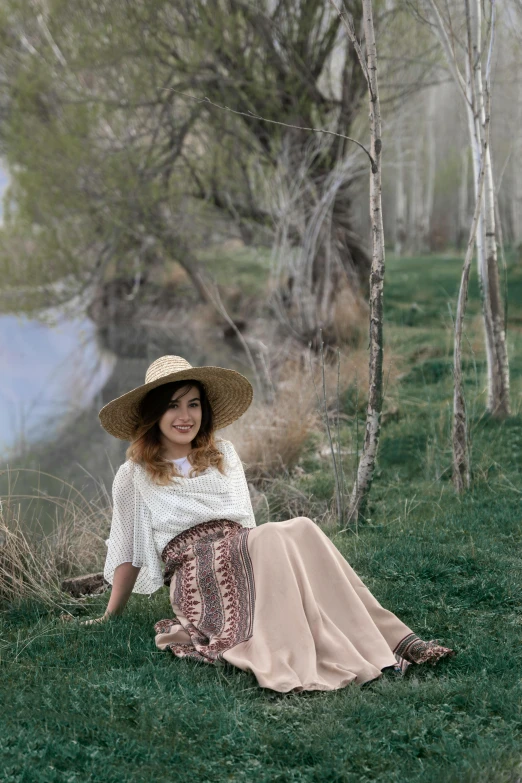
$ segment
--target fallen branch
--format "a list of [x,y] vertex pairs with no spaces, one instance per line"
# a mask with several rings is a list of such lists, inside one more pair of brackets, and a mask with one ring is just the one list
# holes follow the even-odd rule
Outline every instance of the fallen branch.
[[62,591],[66,592],[76,598],[86,595],[91,595],[100,594],[104,592],[109,588],[109,584],[105,581],[103,573],[95,573],[77,577],[68,578],[62,581],[61,586]]

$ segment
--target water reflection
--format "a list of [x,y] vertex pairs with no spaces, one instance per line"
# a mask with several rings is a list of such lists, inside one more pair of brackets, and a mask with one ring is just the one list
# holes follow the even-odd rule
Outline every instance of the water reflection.
[[41,440],[52,435],[55,422],[70,414],[88,407],[111,375],[117,358],[100,345],[96,337],[96,326],[87,318],[57,318],[53,326],[27,318],[10,315],[1,315],[0,320],[0,450],[3,455],[12,450],[23,451],[27,444]]

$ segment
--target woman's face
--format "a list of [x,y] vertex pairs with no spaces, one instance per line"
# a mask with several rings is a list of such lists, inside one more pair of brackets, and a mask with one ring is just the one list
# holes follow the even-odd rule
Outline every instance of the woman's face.
[[194,440],[201,426],[202,416],[202,410],[199,390],[193,386],[187,386],[177,390],[173,395],[168,408],[159,421],[159,427],[162,434],[170,443],[180,446],[187,446]]

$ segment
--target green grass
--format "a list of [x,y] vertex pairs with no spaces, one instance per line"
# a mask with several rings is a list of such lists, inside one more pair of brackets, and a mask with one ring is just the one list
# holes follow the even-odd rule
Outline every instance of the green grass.
[[[169,612],[166,595],[133,600],[126,615],[109,625],[87,628],[65,625],[31,607],[13,608],[4,618],[0,698],[5,706],[0,746],[1,781],[140,781],[182,770],[182,779],[248,781],[413,781],[515,781],[508,774],[520,761],[522,733],[521,698],[522,539],[520,497],[515,493],[498,494],[487,488],[474,491],[463,503],[455,502],[450,486],[441,497],[427,494],[405,509],[402,498],[394,497],[393,488],[374,499],[373,517],[382,521],[366,526],[359,536],[338,536],[333,539],[382,602],[393,609],[425,638],[436,636],[457,647],[458,657],[435,668],[419,668],[401,680],[383,679],[364,688],[350,687],[335,693],[279,696],[257,687],[254,677],[236,670],[177,660],[154,649],[152,623]],[[101,611],[103,599],[94,599],[89,611]],[[379,512],[381,505],[391,513],[384,519]]]
[[[520,378],[513,377],[513,417],[500,424],[484,416],[484,373],[482,352],[466,356],[467,401],[471,424],[473,487],[464,498],[456,498],[449,480],[451,376],[445,369],[448,357],[448,294],[456,291],[460,264],[448,259],[390,260],[387,275],[387,341],[404,362],[404,378],[387,393],[400,415],[383,428],[380,458],[365,522],[356,534],[332,534],[333,540],[378,598],[424,638],[436,638],[458,649],[457,657],[434,668],[418,667],[399,680],[388,676],[361,689],[354,686],[332,693],[278,695],[258,687],[253,676],[228,667],[216,667],[175,659],[154,649],[152,625],[170,611],[165,591],[150,599],[133,597],[125,616],[107,625],[87,628],[64,624],[35,605],[10,606],[2,615],[0,701],[4,705],[0,749],[0,781],[11,783],[109,783],[163,779],[300,783],[513,783],[522,777],[522,418],[519,414]],[[288,511],[320,515],[331,502],[332,478],[327,459],[317,456],[318,440],[314,436],[301,462],[305,474],[273,483],[267,493],[275,519],[285,519]],[[510,302],[510,350],[514,366],[520,359],[521,269],[509,271],[516,297]],[[363,432],[363,414],[349,394],[343,402],[347,415],[359,417],[360,438]],[[413,300],[423,307],[410,325],[401,317]],[[86,603],[85,613],[101,613],[107,599],[103,596]],[[342,444],[354,442],[354,418],[343,427]],[[347,454],[344,468],[351,473],[354,457]],[[470,311],[479,311],[476,288]]]
[[205,262],[205,267],[218,283],[228,287],[233,286],[240,290],[243,295],[250,296],[256,296],[263,293],[266,288],[270,274],[270,250],[266,248],[243,247],[226,250],[213,248],[200,254],[201,260]]
[[[392,258],[388,263],[389,280],[393,277],[393,284],[386,289],[386,316],[388,321],[406,326],[428,325],[437,324],[448,318],[448,302],[455,308],[461,273],[462,259],[451,257],[430,257],[419,258]],[[480,312],[477,275],[473,266],[469,288],[470,299],[468,309],[471,314]]]

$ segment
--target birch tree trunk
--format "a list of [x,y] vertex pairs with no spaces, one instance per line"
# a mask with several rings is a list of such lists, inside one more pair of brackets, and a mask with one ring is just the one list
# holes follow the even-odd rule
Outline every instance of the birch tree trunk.
[[431,250],[431,225],[434,201],[436,165],[436,150],[434,128],[435,120],[436,98],[436,87],[431,87],[427,98],[426,145],[427,171],[427,176],[422,203],[421,233],[422,252],[428,252]]
[[[462,345],[463,323],[467,300],[469,278],[475,241],[479,239],[484,249],[484,237],[479,234],[486,224],[485,213],[487,206],[488,168],[490,169],[489,142],[490,116],[490,70],[495,28],[495,15],[493,6],[489,29],[489,47],[486,70],[485,86],[482,82],[482,66],[480,54],[477,50],[476,25],[480,31],[480,0],[466,0],[466,20],[468,33],[467,90],[469,101],[468,120],[472,131],[474,164],[479,166],[475,182],[475,207],[461,279],[455,323],[454,352],[454,390],[452,435],[453,457],[453,482],[457,492],[461,493],[470,486],[470,464],[467,419],[462,381]],[[474,78],[480,67],[480,79]]]
[[423,140],[420,128],[418,128],[416,132],[413,148],[413,162],[411,167],[409,183],[410,185],[409,204],[410,208],[408,219],[408,247],[409,253],[415,255],[421,252],[422,236],[422,205],[423,189],[422,182],[423,160]]
[[511,245],[519,249],[522,244],[522,134],[519,132],[522,124],[522,75],[519,70],[517,74],[518,78],[518,96],[517,129],[514,135],[514,144],[513,155],[514,165],[512,171],[513,184],[512,187],[512,197],[510,201],[511,223]]
[[489,145],[485,154],[485,192],[484,196],[485,222],[485,267],[481,273],[482,284],[484,291],[484,320],[486,332],[486,341],[489,345],[491,360],[488,364],[488,411],[496,418],[504,418],[510,415],[510,389],[509,366],[505,328],[504,309],[501,289],[496,238],[497,234],[495,216],[495,193]]
[[380,106],[377,75],[377,56],[372,6],[371,0],[362,0],[363,23],[366,48],[366,61],[352,25],[336,6],[335,0],[330,0],[339,14],[356,50],[363,71],[367,79],[369,94],[370,154],[372,159],[370,178],[370,215],[372,234],[372,258],[370,275],[369,388],[364,445],[348,509],[348,522],[355,522],[363,507],[373,479],[379,439],[383,396],[383,291],[385,264],[385,252],[381,190],[382,171],[381,154],[382,147]]
[[430,230],[434,199],[436,166],[436,152],[434,131],[435,111],[435,88],[431,87],[427,95],[419,97],[420,106],[415,116],[414,127],[415,139],[413,149],[413,163],[410,175],[410,209],[408,227],[408,245],[411,253],[416,254],[429,252],[431,248]]
[[470,482],[470,462],[468,442],[468,431],[467,418],[462,380],[462,345],[463,323],[467,301],[470,271],[480,218],[482,212],[485,174],[485,157],[489,141],[489,114],[488,112],[484,133],[484,137],[481,149],[482,153],[481,158],[482,162],[477,183],[477,190],[475,207],[460,284],[455,322],[454,349],[454,386],[452,436],[453,458],[453,466],[452,477],[455,488],[460,493],[469,488]]
[[[475,207],[461,279],[455,322],[454,349],[454,390],[452,436],[453,456],[453,467],[452,478],[456,490],[460,493],[469,488],[470,482],[470,464],[467,419],[462,381],[462,346],[463,324],[468,294],[469,278],[475,242],[480,236],[480,229],[484,222],[484,194],[488,165],[490,116],[490,101],[489,76],[490,56],[486,72],[485,91],[480,81],[483,114],[479,109],[478,93],[472,80],[468,79],[470,106],[470,112],[468,116],[474,118],[483,117],[483,122],[474,123],[474,157],[479,167],[475,183]],[[493,14],[490,29],[490,55],[493,44],[495,18]],[[474,60],[470,55],[468,75],[472,73]],[[472,16],[467,13],[468,29],[471,33]],[[471,0],[478,5],[481,0]]]
[[[484,153],[484,200],[478,230],[477,256],[479,277],[481,287],[487,361],[488,390],[487,409],[494,417],[503,418],[510,415],[509,372],[503,309],[498,262],[495,213],[495,193],[490,148],[488,144]],[[482,138],[486,121],[484,91],[482,75],[482,12],[480,0],[467,0],[467,15],[469,50],[467,73],[468,79],[468,124],[474,150],[475,200],[478,193],[478,183],[482,154]]]
[[[481,285],[488,382],[487,409],[495,418],[502,418],[510,414],[509,369],[497,253],[494,184],[489,144],[484,153],[484,199],[478,222],[476,242],[479,277]],[[468,120],[468,128],[473,157],[475,201],[478,193],[478,178],[481,167],[483,130],[485,121],[484,90],[482,80],[482,38],[483,30],[481,5],[480,0],[464,0],[467,39],[465,47],[465,78],[462,74],[453,40],[453,29],[450,21],[445,21],[435,0],[423,0],[433,23],[432,27],[441,43],[450,71],[465,100]],[[447,12],[450,13],[450,6],[446,5]],[[490,0],[493,9],[495,0]]]
[[403,144],[404,124],[401,116],[399,119],[397,130],[395,135],[397,163],[396,168],[395,195],[395,238],[394,249],[396,254],[400,256],[404,251],[406,236],[406,202],[405,179],[404,150]]
[[459,189],[457,223],[456,242],[457,248],[460,250],[467,232],[466,228],[468,224],[469,200],[468,184],[469,174],[469,148],[466,146],[461,152],[461,175]]
[[516,248],[520,248],[522,244],[522,171],[518,165],[518,161],[522,160],[522,137],[519,137],[515,157],[517,164],[513,169],[512,175],[513,179],[513,193],[510,201],[511,235],[511,245]]

